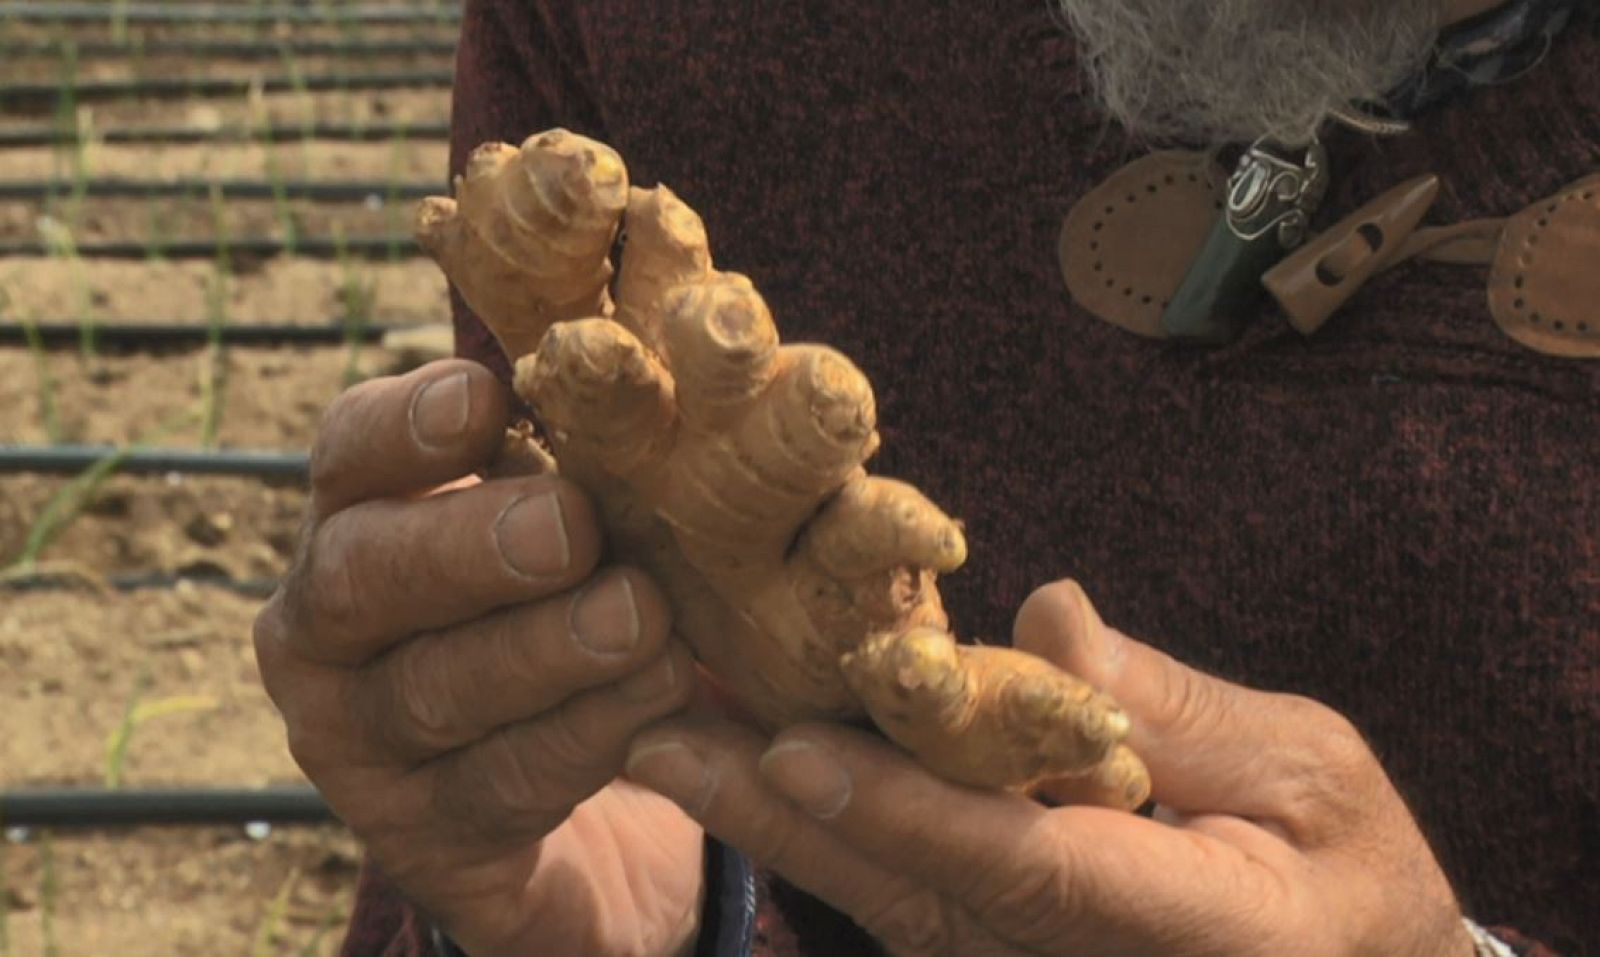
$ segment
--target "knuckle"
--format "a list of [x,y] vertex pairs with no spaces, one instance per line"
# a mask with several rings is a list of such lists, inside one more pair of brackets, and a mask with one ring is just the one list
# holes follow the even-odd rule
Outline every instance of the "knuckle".
[[364,559],[358,544],[358,538],[349,527],[348,511],[333,516],[321,526],[296,582],[300,628],[313,633],[337,635],[356,631],[363,617],[364,602],[358,567]]
[[763,801],[752,803],[747,812],[751,816],[746,829],[748,835],[742,843],[748,843],[747,852],[760,863],[780,869],[795,852],[801,841],[801,823],[797,814],[785,805],[778,805]]
[[1193,733],[1199,740],[1208,737],[1208,729],[1228,726],[1231,721],[1234,702],[1230,696],[1219,694],[1214,683],[1183,666],[1173,665],[1160,670],[1162,685],[1162,698],[1165,702],[1171,727]]
[[[526,742],[504,733],[491,736],[476,748],[474,769],[455,800],[465,801],[470,807],[455,809],[453,816],[466,821],[477,821],[487,828],[496,828],[503,819],[564,813],[586,794],[566,794],[555,781],[542,753],[532,757]],[[485,816],[473,795],[479,794],[489,805],[490,813]]]
[[562,706],[548,713],[547,718],[536,724],[533,737],[540,764],[545,775],[554,775],[567,780],[583,780],[592,776],[596,765],[600,763],[603,749],[593,740],[595,736],[582,720],[576,719],[570,706]]
[[1322,844],[1362,828],[1375,805],[1375,799],[1387,786],[1387,780],[1365,739],[1348,719],[1320,703],[1296,696],[1284,696],[1284,729],[1294,737],[1281,743],[1278,749],[1286,766],[1278,778],[1283,822],[1306,842]]
[[985,882],[990,889],[987,893],[972,896],[974,914],[982,924],[1012,927],[1025,939],[1047,940],[1052,929],[1075,922],[1078,900],[1065,866],[1034,867],[1020,875],[1013,872],[1002,875],[992,874]]
[[282,711],[285,688],[279,680],[283,659],[287,632],[283,605],[285,591],[280,587],[258,613],[253,622],[251,631],[252,645],[263,688],[276,708]]
[[1376,763],[1371,750],[1361,733],[1350,720],[1338,712],[1312,699],[1296,696],[1286,696],[1290,724],[1302,729],[1307,741],[1312,744],[1318,763],[1331,776],[1348,779],[1362,777]]
[[333,726],[329,721],[321,719],[318,712],[322,710],[315,701],[297,700],[282,712],[285,726],[287,747],[296,764],[314,781],[322,770],[339,764]]
[[378,388],[383,380],[373,379],[356,385],[339,394],[326,408],[321,418],[310,457],[309,480],[313,489],[326,488],[336,483],[348,464],[348,456],[344,455],[351,428],[351,421],[357,417],[357,411]]
[[878,907],[869,908],[863,915],[862,926],[888,948],[895,957],[938,957],[953,953],[953,935],[947,905],[941,897],[929,891],[900,891]]
[[385,686],[393,703],[393,717],[382,722],[393,739],[392,743],[410,755],[427,756],[446,751],[468,736],[459,703],[450,695],[442,664],[426,653],[426,645],[412,642],[392,657],[394,664]]

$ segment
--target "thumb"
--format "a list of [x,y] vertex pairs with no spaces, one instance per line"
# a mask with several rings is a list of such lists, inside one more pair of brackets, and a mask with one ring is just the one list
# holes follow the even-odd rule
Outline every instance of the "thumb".
[[1057,664],[1110,694],[1129,713],[1130,729],[1126,744],[1146,762],[1152,779],[1152,797],[1165,806],[1189,814],[1223,813],[1279,821],[1321,774],[1323,739],[1332,722],[1343,722],[1333,712],[1304,698],[1256,691],[1205,674],[1105,625],[1076,581],[1066,580],[1039,589],[1021,606],[1014,625],[1014,646]]

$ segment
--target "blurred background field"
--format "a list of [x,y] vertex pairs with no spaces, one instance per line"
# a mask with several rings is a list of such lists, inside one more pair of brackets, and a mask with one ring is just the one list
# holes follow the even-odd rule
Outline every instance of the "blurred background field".
[[[416,195],[444,188],[450,76],[458,9],[454,0],[229,0],[212,3],[0,0],[0,728],[0,789],[303,786],[256,676],[248,631],[256,607],[290,560],[304,503],[300,479],[226,461],[239,449],[304,455],[323,407],[349,382],[396,368],[407,356],[381,343],[385,329],[415,330],[446,319],[446,286],[434,265],[416,256],[407,234]],[[25,829],[9,821],[0,848],[0,956],[333,954],[352,898],[359,848],[337,825]],[[145,449],[183,449],[197,465],[140,463]],[[40,448],[60,452],[66,463],[43,462]]]

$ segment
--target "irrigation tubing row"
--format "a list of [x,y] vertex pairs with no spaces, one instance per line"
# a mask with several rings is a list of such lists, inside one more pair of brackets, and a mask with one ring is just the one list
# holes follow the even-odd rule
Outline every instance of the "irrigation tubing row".
[[[430,141],[448,139],[451,130],[447,123],[408,124],[384,123],[380,124],[316,124],[301,126],[277,126],[262,128],[227,127],[215,129],[192,127],[151,127],[97,130],[90,133],[87,140],[107,144],[168,144],[270,142],[276,143],[318,140],[349,142]],[[0,130],[0,147],[74,146],[85,139],[74,128],[37,127],[37,128]]]
[[0,823],[9,828],[84,828],[150,825],[240,825],[262,822],[278,825],[316,825],[337,821],[321,796],[313,789],[302,786],[263,789],[152,789],[44,788],[0,792]]
[[[224,345],[257,346],[328,345],[357,341],[364,343],[380,342],[391,331],[414,327],[380,324],[363,324],[357,327],[284,323],[229,324],[216,331],[201,323],[110,323],[93,323],[94,342],[101,349],[144,349],[168,347],[194,347],[209,344],[214,333]],[[46,349],[80,344],[85,323],[55,323],[26,325],[15,323],[0,324],[0,345],[27,345],[35,336]]]
[[200,181],[158,181],[111,179],[91,179],[76,183],[61,180],[41,181],[0,181],[0,200],[37,200],[70,194],[98,198],[206,198],[214,187],[227,199],[274,199],[281,193],[284,198],[320,201],[366,201],[373,198],[418,199],[447,191],[441,182],[386,183],[379,181],[285,181],[279,182],[240,180]]
[[137,2],[122,4],[115,9],[105,3],[14,0],[0,5],[0,21],[8,20],[62,23],[110,22],[114,19],[127,23],[287,23],[335,26],[352,24],[454,22],[460,19],[460,4],[406,5],[369,4],[341,6],[333,13],[301,6],[275,5],[144,3]]
[[[249,259],[264,259],[288,254],[310,258],[348,258],[374,260],[407,258],[417,256],[420,251],[411,235],[352,236],[341,240],[327,237],[303,237],[291,241],[268,237],[235,238],[222,245],[215,239],[174,240],[158,242],[123,240],[76,244],[73,251],[82,259],[144,260],[155,258],[174,260],[219,259],[224,254]],[[0,243],[0,257],[45,257],[59,254],[59,248],[43,242]]]
[[[223,57],[233,59],[281,59],[286,57],[336,56],[349,58],[453,54],[457,45],[453,37],[363,41],[298,39],[285,41],[268,40],[184,39],[133,39],[121,43],[101,40],[81,41],[73,44],[74,53],[81,59],[150,56]],[[62,42],[18,43],[0,46],[0,62],[26,57],[59,57],[65,49]]]
[[300,480],[305,478],[309,469],[308,453],[270,450],[217,450],[170,448],[145,448],[121,449],[111,446],[59,445],[22,445],[0,444],[0,473],[78,474],[98,463],[113,457],[120,458],[116,471],[121,474],[147,475],[173,473]]
[[165,573],[154,572],[92,577],[71,573],[43,571],[25,576],[8,576],[0,580],[0,590],[26,592],[80,588],[86,584],[98,586],[103,585],[120,592],[133,592],[149,590],[170,590],[185,584],[190,584],[226,590],[245,597],[264,599],[270,597],[279,585],[274,579],[236,579],[223,574]]
[[129,80],[82,81],[66,87],[58,81],[29,83],[11,83],[0,87],[0,105],[9,110],[53,110],[67,96],[77,103],[125,99],[168,99],[172,98],[241,96],[258,86],[264,92],[304,91],[308,92],[392,90],[406,88],[449,88],[455,77],[450,69],[342,74],[320,74],[300,77],[280,76],[254,77],[170,77]]

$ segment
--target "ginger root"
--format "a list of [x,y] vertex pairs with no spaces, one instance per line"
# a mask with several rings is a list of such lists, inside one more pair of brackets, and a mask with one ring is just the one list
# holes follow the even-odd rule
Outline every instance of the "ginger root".
[[[955,643],[934,580],[966,561],[961,527],[908,484],[867,474],[861,465],[878,448],[873,391],[863,374],[844,356],[821,345],[781,344],[768,307],[747,277],[714,269],[703,224],[668,188],[630,188],[621,158],[605,145],[559,129],[532,136],[520,147],[488,144],[475,151],[452,200],[429,198],[419,210],[416,234],[515,362],[515,388],[539,416],[560,471],[595,497],[614,557],[652,572],[671,598],[677,627],[708,671],[768,728],[814,719],[853,721],[865,717],[934,772],[960,784],[1027,791],[1043,786],[1094,803],[1133,808],[1149,795],[1146,769],[1125,746],[1127,718],[1108,697],[1038,657],[1008,649]],[[612,302],[610,248],[625,223],[626,244]]]

